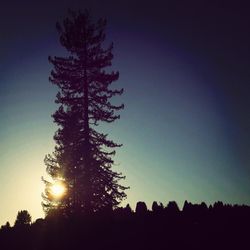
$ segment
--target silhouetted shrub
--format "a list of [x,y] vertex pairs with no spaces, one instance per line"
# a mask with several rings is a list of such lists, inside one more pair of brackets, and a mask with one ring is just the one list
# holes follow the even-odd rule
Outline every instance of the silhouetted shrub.
[[22,210],[18,212],[17,217],[15,222],[15,226],[19,226],[30,225],[31,221],[31,216],[27,210]]
[[167,206],[166,209],[169,213],[173,214],[177,214],[181,211],[180,210],[176,202],[174,201],[170,201]]
[[138,203],[137,201],[135,212],[136,210],[136,214],[141,215],[145,215],[147,212],[147,207],[145,202],[139,201]]
[[161,214],[159,213],[163,212],[164,208],[162,203],[158,204],[155,200],[152,204],[152,212],[156,214]]
[[126,214],[127,215],[131,215],[132,214],[132,210],[129,204],[127,204],[125,208],[124,209],[124,210]]
[[1,226],[1,230],[6,231],[10,229],[10,224],[7,220],[6,224]]

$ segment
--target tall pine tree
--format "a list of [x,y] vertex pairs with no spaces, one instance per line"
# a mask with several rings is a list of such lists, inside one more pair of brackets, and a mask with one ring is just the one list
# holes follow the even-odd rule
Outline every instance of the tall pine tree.
[[[46,213],[55,210],[68,214],[99,211],[105,208],[115,208],[126,196],[125,192],[126,187],[119,184],[119,180],[125,177],[111,169],[114,162],[115,148],[122,146],[107,138],[107,134],[100,133],[95,128],[102,122],[110,123],[120,118],[116,111],[123,109],[124,105],[117,106],[110,103],[110,97],[123,94],[123,89],[115,90],[110,88],[110,84],[119,78],[119,72],[107,72],[107,67],[111,65],[113,44],[104,50],[103,45],[105,38],[104,30],[106,25],[106,19],[99,19],[96,23],[92,22],[91,17],[88,11],[80,12],[69,11],[69,17],[64,20],[62,25],[57,22],[56,26],[60,36],[60,43],[69,53],[69,57],[49,57],[49,62],[53,64],[54,68],[51,72],[50,81],[60,88],[55,102],[60,105],[58,110],[53,115],[54,121],[59,127],[54,137],[56,144],[55,151],[45,157],[45,163],[47,167],[47,172],[52,178],[53,182],[45,181],[45,191],[43,195],[43,207]],[[53,196],[52,187],[55,182],[60,182],[66,188],[66,192],[60,197]]]

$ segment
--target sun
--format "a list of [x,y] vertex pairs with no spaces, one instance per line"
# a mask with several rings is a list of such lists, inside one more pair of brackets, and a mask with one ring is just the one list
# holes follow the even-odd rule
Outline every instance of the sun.
[[55,198],[59,198],[63,196],[65,194],[66,190],[65,185],[63,183],[59,182],[55,182],[50,188],[51,193]]

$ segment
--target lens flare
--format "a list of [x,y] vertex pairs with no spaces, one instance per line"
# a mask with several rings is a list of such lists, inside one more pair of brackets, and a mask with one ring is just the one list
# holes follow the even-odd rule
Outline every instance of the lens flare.
[[55,198],[59,198],[63,196],[65,194],[66,190],[66,189],[63,183],[59,182],[57,182],[53,184],[50,189],[51,193]]

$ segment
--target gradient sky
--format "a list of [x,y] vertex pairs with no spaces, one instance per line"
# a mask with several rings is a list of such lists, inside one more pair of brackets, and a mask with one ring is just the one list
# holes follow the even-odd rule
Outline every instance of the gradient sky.
[[210,204],[220,200],[226,203],[250,204],[250,121],[249,116],[250,98],[250,69],[250,24],[249,9],[238,1],[233,4],[228,1],[159,1],[57,1],[6,1],[1,4],[0,15],[0,149],[0,226],[9,220],[12,224],[19,210],[27,209],[31,213],[33,220],[43,216],[41,194],[43,187],[41,176],[47,177],[43,160],[45,155],[52,152],[54,147],[53,134],[57,130],[50,115],[57,109],[54,101],[57,88],[47,81],[52,66],[47,62],[48,55],[62,55],[66,53],[59,44],[55,23],[65,17],[68,8],[79,9],[89,8],[95,18],[106,17],[108,21],[107,32],[107,42],[114,42],[114,59],[112,69],[120,71],[120,80],[113,85],[126,89],[124,95],[116,100],[125,103],[125,109],[121,113],[121,120],[113,124],[101,127],[112,139],[125,145],[117,151],[115,170],[122,171],[127,178],[123,183],[129,186],[128,197],[123,204],[130,203],[133,209],[137,201],[144,200],[150,209],[153,200],[160,201],[165,205],[171,200],[176,200],[181,208],[185,199],[195,203],[204,201]]

